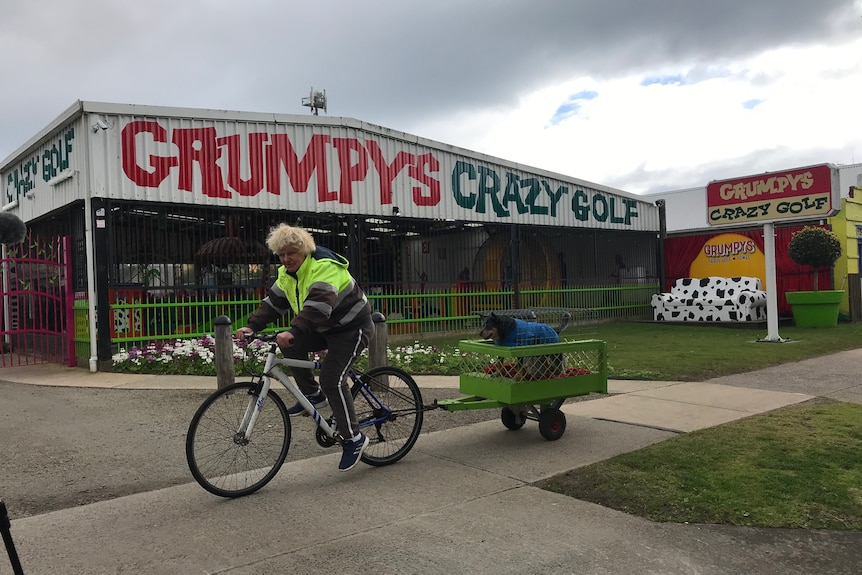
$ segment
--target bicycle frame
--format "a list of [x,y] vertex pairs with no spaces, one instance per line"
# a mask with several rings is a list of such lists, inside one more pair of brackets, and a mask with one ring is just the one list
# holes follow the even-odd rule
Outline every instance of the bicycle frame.
[[272,343],[266,357],[262,378],[262,383],[257,401],[250,402],[240,426],[239,433],[242,433],[245,440],[249,440],[271,385],[271,379],[277,380],[303,407],[311,415],[315,422],[324,432],[329,437],[340,441],[343,439],[327,422],[307,399],[288,375],[280,367],[296,367],[312,369],[320,369],[322,363],[317,361],[276,357],[276,344]]
[[[290,415],[298,415],[297,410],[291,409],[289,413],[282,394],[276,394],[272,388],[273,380],[278,381],[306,414],[312,416],[315,424],[315,439],[321,447],[328,448],[345,441],[333,417],[320,413],[302,392],[293,376],[284,367],[295,367],[320,371],[326,362],[279,357],[275,335],[264,334],[259,336],[245,336],[247,342],[253,338],[266,345],[260,364],[263,370],[250,381],[219,389],[208,396],[193,416],[186,438],[186,457],[193,477],[207,491],[222,497],[237,497],[249,494],[261,488],[273,478],[285,461],[291,441]],[[369,441],[361,456],[362,462],[375,467],[389,465],[402,459],[412,448],[419,436],[425,410],[418,385],[408,373],[395,367],[379,366],[364,372],[351,368],[345,373],[351,382],[342,382],[354,399],[357,422]]]

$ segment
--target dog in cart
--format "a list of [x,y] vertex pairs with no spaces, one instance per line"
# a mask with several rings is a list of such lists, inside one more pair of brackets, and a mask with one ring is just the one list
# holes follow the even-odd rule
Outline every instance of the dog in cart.
[[[560,342],[559,334],[565,327],[569,321],[566,317],[556,329],[545,323],[527,321],[503,314],[497,314],[492,312],[485,319],[479,334],[481,338],[492,340],[497,345],[510,347],[554,343]],[[553,354],[524,357],[519,358],[517,368],[514,379],[523,380],[544,379],[557,376],[565,372],[566,368],[564,354]]]

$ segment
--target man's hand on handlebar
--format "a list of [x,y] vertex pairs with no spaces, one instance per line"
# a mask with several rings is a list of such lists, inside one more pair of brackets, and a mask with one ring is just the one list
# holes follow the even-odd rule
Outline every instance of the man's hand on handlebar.
[[284,331],[277,334],[276,341],[278,347],[284,349],[289,348],[293,346],[294,338],[294,334],[289,331]]
[[[275,340],[279,348],[287,349],[293,346],[294,339],[294,334],[289,331],[283,331],[276,335]],[[234,337],[239,340],[249,339],[251,336],[255,335],[255,331],[251,328],[247,326],[236,329]]]
[[235,338],[241,340],[245,339],[246,337],[255,334],[254,330],[246,326],[247,327],[242,327],[238,329],[235,333]]

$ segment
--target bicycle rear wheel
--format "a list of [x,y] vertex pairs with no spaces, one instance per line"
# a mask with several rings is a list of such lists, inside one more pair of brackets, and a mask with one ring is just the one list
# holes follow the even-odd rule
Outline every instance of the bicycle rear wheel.
[[352,390],[357,417],[363,433],[370,438],[370,442],[360,459],[365,463],[374,466],[381,466],[395,463],[406,455],[414,445],[420,434],[423,420],[424,411],[420,389],[412,377],[401,369],[388,366],[381,366],[361,375],[361,382],[354,385]]
[[258,402],[259,396],[254,393],[258,386],[256,382],[243,382],[221,389],[209,396],[198,409],[191,421],[186,438],[186,457],[191,472],[196,481],[209,492],[222,497],[238,497],[250,494],[267,484],[279,470],[286,458],[291,440],[291,425],[284,402],[273,390],[269,390],[249,440],[244,440],[244,430],[239,429],[250,403]]

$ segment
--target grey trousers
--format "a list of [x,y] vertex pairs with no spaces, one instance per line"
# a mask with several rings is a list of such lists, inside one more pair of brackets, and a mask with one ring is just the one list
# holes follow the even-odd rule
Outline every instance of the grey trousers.
[[[359,433],[347,372],[357,357],[368,345],[375,333],[374,325],[369,317],[367,324],[359,328],[333,333],[303,335],[294,339],[294,345],[290,348],[281,350],[285,357],[300,359],[308,359],[311,352],[327,351],[319,374],[320,388],[327,397],[336,421],[337,429],[345,439],[350,439]],[[290,370],[301,392],[305,395],[314,394],[318,389],[318,385],[314,378],[313,370],[291,367]]]

